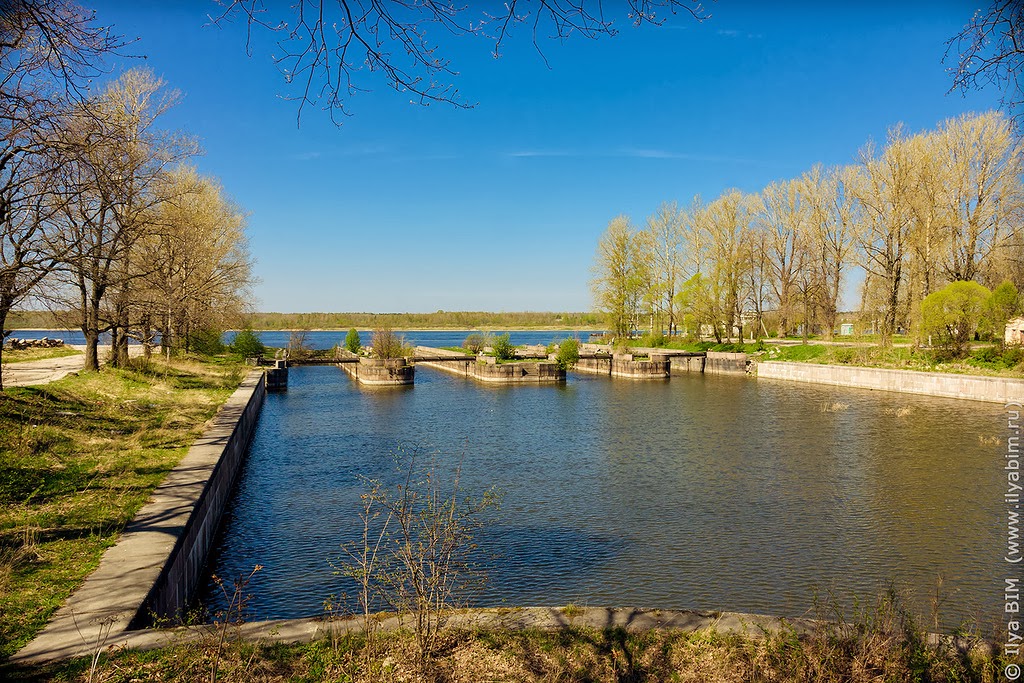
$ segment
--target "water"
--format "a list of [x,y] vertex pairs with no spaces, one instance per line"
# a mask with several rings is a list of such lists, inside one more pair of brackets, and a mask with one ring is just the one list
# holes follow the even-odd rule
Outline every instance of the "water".
[[[396,449],[420,447],[449,465],[463,460],[464,485],[478,491],[495,484],[503,493],[502,506],[478,540],[491,558],[490,584],[477,603],[487,605],[597,605],[734,610],[794,616],[809,614],[817,597],[833,593],[849,608],[856,597],[872,599],[892,583],[909,591],[916,609],[925,616],[938,579],[943,578],[942,618],[947,629],[969,617],[990,628],[1001,616],[1004,537],[1002,451],[1003,410],[999,405],[718,376],[677,376],[666,382],[632,382],[575,374],[561,387],[493,387],[419,367],[414,388],[363,390],[336,367],[292,368],[288,392],[268,396],[237,491],[211,559],[211,571],[222,578],[248,573],[256,563],[264,566],[247,587],[253,619],[319,615],[328,595],[352,594],[353,586],[332,571],[341,543],[358,538],[359,476],[392,477]],[[215,611],[225,605],[212,583],[201,599]]]
[[[397,335],[405,338],[408,343],[438,348],[460,346],[470,332],[464,331],[396,331]],[[511,342],[516,345],[533,344],[549,344],[554,341],[576,335],[585,342],[589,337],[590,332],[564,331],[513,331],[509,333]],[[306,344],[313,349],[329,349],[337,345],[343,345],[348,331],[318,331],[306,333]],[[292,333],[288,331],[263,331],[258,334],[265,345],[276,348],[287,348]],[[360,331],[362,345],[371,345],[372,331]],[[234,332],[225,333],[225,340],[228,344],[234,337]],[[504,331],[497,330],[493,334],[500,334]]]
[[[411,344],[436,347],[459,346],[469,333],[465,331],[420,331],[402,332],[395,333],[403,337]],[[556,340],[578,335],[584,342],[589,336],[589,332],[578,333],[570,331],[515,331],[510,333],[510,338],[513,344],[548,344]],[[85,338],[81,330],[14,330],[11,336],[21,339],[40,339],[44,337],[63,339],[67,344],[85,344]],[[306,344],[313,349],[329,349],[337,345],[343,345],[347,331],[317,331],[306,333]],[[275,348],[287,348],[292,333],[288,331],[261,331],[257,333],[265,345]],[[361,340],[364,345],[369,345],[372,333],[367,331],[361,331]],[[222,336],[225,343],[230,344],[236,332],[227,332]],[[101,338],[101,343],[107,343],[110,335],[104,334]]]

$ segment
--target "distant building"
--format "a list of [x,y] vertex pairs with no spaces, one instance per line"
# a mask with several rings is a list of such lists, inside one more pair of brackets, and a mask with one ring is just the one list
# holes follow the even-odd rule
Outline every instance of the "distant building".
[[1020,345],[1024,344],[1024,317],[1018,317],[1010,320],[1006,326],[1004,336],[1004,343],[1007,345]]
[[854,327],[853,323],[844,323],[840,325],[840,335],[845,336],[850,336],[854,334]]

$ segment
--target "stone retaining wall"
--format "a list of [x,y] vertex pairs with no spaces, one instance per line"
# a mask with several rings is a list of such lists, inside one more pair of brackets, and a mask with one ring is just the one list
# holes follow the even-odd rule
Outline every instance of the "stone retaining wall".
[[756,373],[759,379],[773,379],[926,395],[1004,403],[1013,401],[1024,402],[1024,380],[1009,378],[989,377],[858,367],[854,367],[778,361],[769,361],[756,364]]
[[562,382],[566,380],[566,373],[554,362],[532,362],[493,364],[478,362],[474,357],[469,359],[417,361],[418,364],[489,383],[525,383],[529,384]]
[[746,374],[750,371],[748,367],[748,355],[744,353],[716,352],[708,351],[706,355],[706,360],[704,364],[704,372],[710,374]]
[[206,559],[259,416],[265,394],[264,373],[260,370],[250,373],[214,417],[210,425],[121,534],[116,544],[105,552],[98,567],[70,597],[33,641],[14,656],[11,661],[32,661],[87,654],[103,639],[149,624],[153,616],[172,618],[182,613],[195,592],[204,569]]
[[671,374],[685,373],[703,373],[705,364],[705,355],[678,355],[670,357],[670,368]]
[[414,383],[414,366],[408,363],[405,358],[384,359],[360,357],[358,363],[343,363],[339,364],[346,373],[357,380],[361,384],[373,386],[392,386],[409,385]]

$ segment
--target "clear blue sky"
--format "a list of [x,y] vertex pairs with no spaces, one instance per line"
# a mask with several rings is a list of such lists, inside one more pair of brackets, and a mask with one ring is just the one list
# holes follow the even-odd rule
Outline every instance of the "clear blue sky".
[[590,310],[589,281],[596,241],[612,217],[627,213],[638,225],[665,200],[688,204],[695,193],[712,200],[730,186],[754,193],[773,180],[794,177],[818,162],[828,165],[850,163],[868,139],[884,140],[888,128],[902,121],[910,130],[930,129],[949,116],[996,107],[998,92],[946,95],[950,81],[942,61],[946,40],[967,22],[979,2],[952,2],[764,3],[725,0],[708,4],[712,17],[700,25],[682,14],[663,27],[637,30],[626,24],[616,38],[543,43],[549,69],[521,30],[495,61],[488,41],[455,40],[438,31],[432,34],[460,74],[455,82],[474,109],[416,105],[375,78],[363,82],[374,89],[350,98],[351,117],[338,129],[323,112],[307,107],[297,128],[295,103],[281,98],[290,92],[272,61],[273,41],[259,38],[247,57],[243,25],[211,26],[207,15],[218,12],[212,0],[93,2],[100,21],[139,41],[131,48],[186,98],[166,119],[168,127],[184,127],[201,137],[206,154],[196,161],[202,172],[218,176],[230,194],[249,211],[250,248],[256,260],[258,311]]

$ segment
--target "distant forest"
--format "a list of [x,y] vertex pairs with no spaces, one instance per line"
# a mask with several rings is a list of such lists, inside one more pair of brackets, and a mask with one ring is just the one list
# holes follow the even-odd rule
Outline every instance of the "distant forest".
[[[573,329],[604,329],[604,319],[601,313],[577,312],[484,312],[438,311],[431,313],[273,313],[254,313],[246,316],[246,323],[253,329],[262,330],[313,329],[371,329],[386,326],[398,329],[519,329],[542,328]],[[69,315],[44,311],[10,312],[6,325],[7,329],[46,329],[67,327]]]

